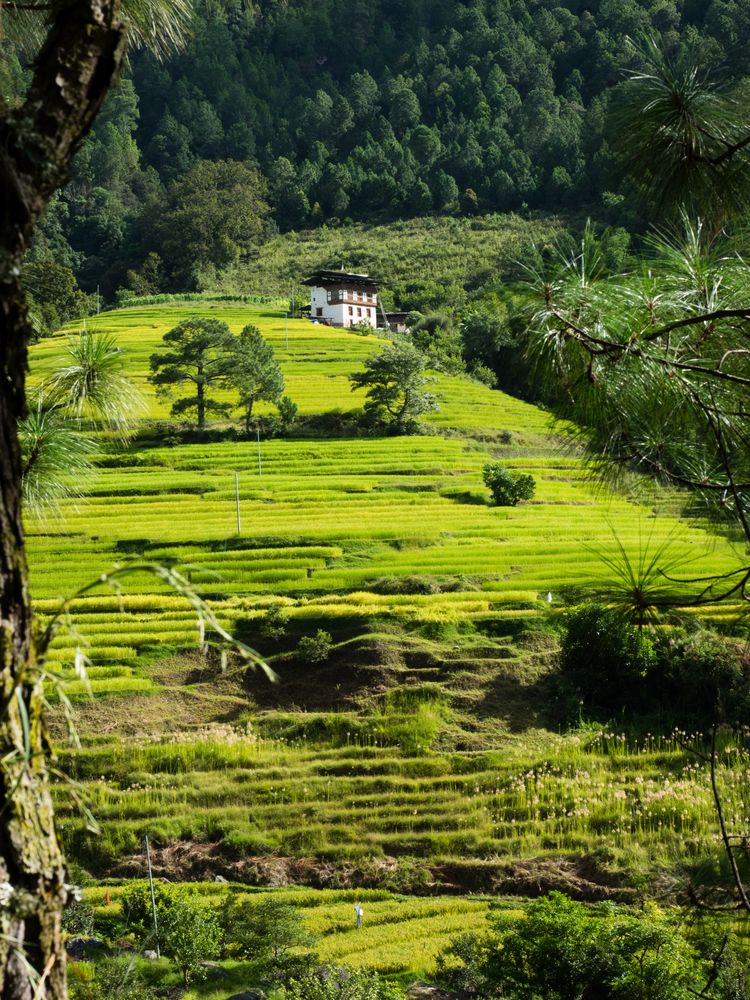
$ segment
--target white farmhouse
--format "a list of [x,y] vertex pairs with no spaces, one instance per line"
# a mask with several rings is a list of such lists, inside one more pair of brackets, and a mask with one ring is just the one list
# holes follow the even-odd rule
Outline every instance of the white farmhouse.
[[323,269],[313,273],[303,283],[311,288],[311,320],[331,326],[347,328],[361,324],[369,324],[374,330],[378,325],[378,288],[376,280],[365,274]]

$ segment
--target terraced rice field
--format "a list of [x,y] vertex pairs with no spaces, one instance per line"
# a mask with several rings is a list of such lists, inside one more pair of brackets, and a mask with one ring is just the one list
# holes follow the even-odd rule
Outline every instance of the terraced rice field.
[[[637,835],[647,866],[678,851],[699,855],[713,843],[711,801],[678,747],[617,747],[544,732],[547,691],[540,683],[545,653],[528,634],[611,577],[600,558],[622,544],[632,558],[667,543],[669,560],[693,577],[728,571],[737,561],[729,541],[677,516],[680,497],[653,493],[646,504],[594,487],[543,411],[468,380],[440,375],[441,410],[430,417],[431,433],[413,438],[262,440],[260,468],[256,442],[146,443],[123,450],[102,440],[101,462],[83,501],[64,503],[59,518],[27,522],[33,595],[43,624],[67,598],[116,566],[134,565],[121,590],[103,584],[76,598],[49,652],[68,696],[96,695],[80,704],[85,749],[65,758],[102,825],[103,835],[92,841],[67,790],[59,789],[65,837],[74,854],[102,871],[136,848],[145,831],[160,845],[182,838],[220,844],[231,857],[274,854],[336,863],[382,855],[428,859],[432,864],[578,854],[600,847],[624,859]],[[265,307],[200,307],[237,331],[251,321],[277,348],[289,394],[306,414],[358,407],[363,397],[350,391],[348,377],[382,342],[293,320]],[[207,666],[196,653],[205,638],[191,603],[145,567],[176,563],[222,624],[253,643],[271,608],[283,608],[290,636],[261,645],[283,677],[278,694]],[[147,399],[144,424],[165,419],[169,409],[146,382],[148,359],[167,330],[197,309],[169,306],[126,310],[97,317],[97,328],[115,334]],[[481,475],[485,462],[499,459],[537,479],[535,500],[515,508],[490,508]],[[288,659],[296,641],[321,626],[334,633],[334,658],[328,671]],[[34,347],[33,378],[42,379],[65,349],[62,335]],[[427,700],[403,712],[387,700],[400,685],[432,691]],[[232,727],[204,739],[190,727],[219,721]],[[234,473],[239,475],[241,529],[237,532]],[[718,606],[709,615],[731,621],[737,609]],[[88,685],[78,676],[83,653],[88,661]]]
[[[139,858],[144,831],[161,844],[191,842],[215,844],[214,869],[247,882],[300,877],[279,867],[281,858],[315,858],[317,884],[346,884],[346,872],[367,872],[373,858],[413,859],[428,872],[432,890],[495,891],[511,884],[508,867],[519,860],[597,855],[613,874],[626,866],[641,873],[679,861],[689,865],[705,857],[715,844],[714,809],[708,776],[684,746],[703,747],[701,736],[632,739],[612,731],[587,729],[564,736],[537,736],[536,742],[509,742],[501,752],[410,754],[398,746],[386,746],[373,720],[370,732],[352,733],[342,747],[326,747],[301,735],[292,744],[256,737],[251,730],[207,729],[197,737],[184,734],[167,741],[85,748],[69,763],[79,793],[83,790],[103,829],[99,838],[82,830],[69,792],[60,791],[64,835],[82,864],[106,856],[111,865],[124,855]],[[720,777],[726,813],[733,828],[742,828],[749,761],[747,753],[728,743],[721,757]],[[418,889],[421,883],[408,869],[399,876]],[[315,717],[309,716],[310,733],[315,733]],[[265,868],[261,858],[277,859]]]
[[[405,972],[431,973],[436,955],[457,934],[471,930],[483,931],[490,907],[512,917],[520,912],[513,901],[477,897],[468,899],[446,897],[429,899],[408,897],[383,890],[349,889],[311,891],[297,888],[273,890],[273,897],[298,907],[306,930],[315,938],[314,947],[323,962],[374,969],[383,975],[392,977]],[[212,882],[197,882],[193,888],[206,903],[220,911],[228,896],[258,901],[270,894],[239,885],[218,885]],[[117,920],[120,912],[120,888],[116,884],[103,888],[86,889],[85,898],[94,908],[98,919],[111,923]],[[196,986],[185,996],[224,997],[228,990],[208,983]],[[242,985],[242,973],[250,967],[248,963],[224,962],[225,973]],[[354,906],[358,901],[364,908],[363,928],[358,931],[353,924]],[[144,967],[144,972],[162,977],[167,971],[167,962]],[[105,892],[111,900],[105,906]]]

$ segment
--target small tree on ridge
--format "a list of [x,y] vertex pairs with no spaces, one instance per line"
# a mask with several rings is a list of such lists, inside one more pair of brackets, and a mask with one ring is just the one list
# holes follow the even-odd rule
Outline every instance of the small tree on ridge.
[[402,433],[422,414],[438,409],[436,396],[425,391],[423,387],[435,381],[434,377],[425,376],[426,359],[411,343],[398,342],[387,347],[379,354],[369,358],[365,363],[365,370],[351,375],[352,388],[366,388],[368,397],[364,408],[366,412],[379,415],[384,411],[389,415],[391,427],[398,433]]
[[508,469],[500,463],[488,463],[483,470],[483,479],[486,485],[491,491],[493,503],[498,506],[516,506],[521,500],[529,500],[533,497],[535,490],[535,480],[531,475],[515,473]]
[[253,407],[256,401],[278,402],[284,389],[284,381],[282,372],[271,345],[263,338],[259,329],[252,325],[247,325],[240,333],[239,342],[236,346],[235,367],[232,376],[232,382],[239,391],[239,404],[242,409],[246,432],[250,433]]
[[167,392],[169,387],[192,383],[194,394],[176,399],[171,408],[172,415],[178,416],[195,411],[199,430],[204,428],[208,412],[226,415],[231,409],[230,404],[217,402],[207,397],[207,390],[227,384],[234,364],[233,349],[236,342],[227,325],[223,321],[194,317],[183,321],[164,335],[164,341],[172,350],[151,355],[150,366],[153,373],[150,377],[153,384]]

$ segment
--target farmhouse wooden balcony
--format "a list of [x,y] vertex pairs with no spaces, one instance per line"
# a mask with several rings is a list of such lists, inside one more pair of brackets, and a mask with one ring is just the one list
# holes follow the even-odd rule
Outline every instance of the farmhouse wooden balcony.
[[360,292],[356,298],[353,292],[346,291],[342,294],[336,293],[331,293],[331,297],[327,299],[327,304],[332,305],[347,305],[368,306],[373,307],[377,306],[377,298],[374,293],[365,299]]

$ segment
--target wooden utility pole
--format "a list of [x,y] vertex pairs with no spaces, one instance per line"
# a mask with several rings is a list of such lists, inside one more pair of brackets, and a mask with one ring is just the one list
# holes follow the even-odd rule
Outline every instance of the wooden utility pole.
[[155,947],[157,958],[160,958],[160,950],[158,932],[157,914],[154,887],[151,864],[149,842],[147,835],[145,841],[147,860],[147,865],[150,893],[154,933],[155,937]]
[[237,535],[239,536],[241,533],[240,499],[239,490],[239,478],[238,473],[236,470],[234,474],[235,478],[235,487],[236,509]]

